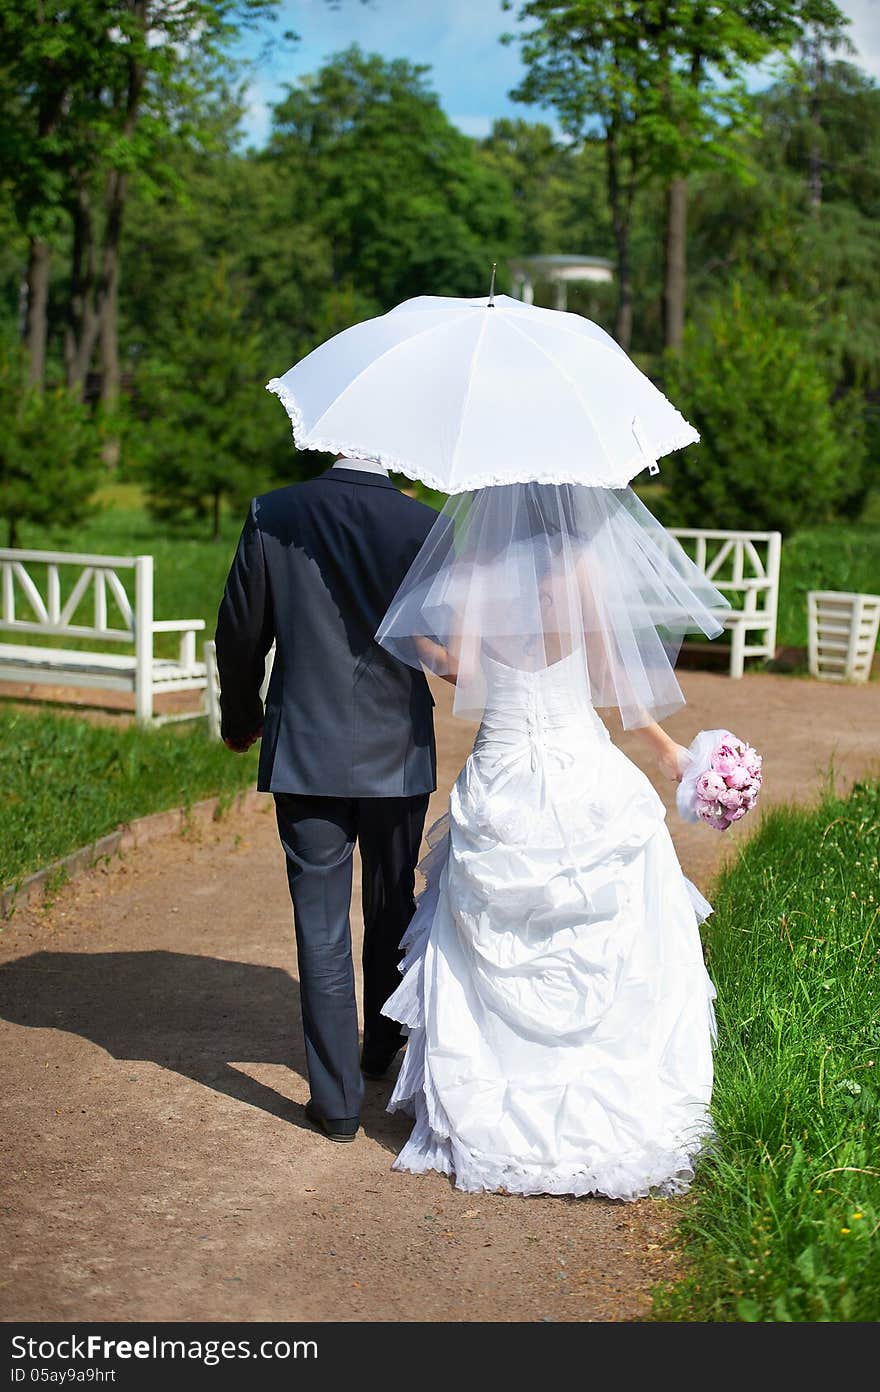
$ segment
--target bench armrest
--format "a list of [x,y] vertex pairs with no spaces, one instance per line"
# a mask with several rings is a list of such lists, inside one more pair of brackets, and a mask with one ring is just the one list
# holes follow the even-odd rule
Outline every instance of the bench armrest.
[[205,629],[207,623],[202,619],[182,619],[177,620],[154,621],[152,627],[154,632],[173,632],[200,631]]
[[766,578],[750,578],[739,582],[727,581],[718,581],[712,580],[711,583],[720,591],[729,590],[737,592],[747,590],[761,590],[775,587],[777,582]]

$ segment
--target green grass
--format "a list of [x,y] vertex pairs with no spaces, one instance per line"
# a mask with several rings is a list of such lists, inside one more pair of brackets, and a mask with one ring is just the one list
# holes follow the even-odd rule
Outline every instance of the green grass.
[[715,888],[715,912],[707,924],[708,965],[718,990],[719,1044],[713,1105],[718,1143],[702,1167],[682,1228],[685,1280],[656,1294],[655,1318],[686,1321],[876,1321],[880,1316],[880,801],[880,780],[857,786],[845,801],[829,794],[817,809],[774,809]]
[[232,793],[255,784],[257,751],[234,756],[220,743],[209,739],[203,723],[142,730],[135,727],[100,726],[75,718],[48,713],[33,714],[0,708],[0,804],[3,808],[3,834],[0,838],[0,884],[5,886],[115,829],[121,823],[153,812],[186,805],[221,792]]
[[[243,518],[229,513],[224,514],[221,540],[215,541],[189,533],[174,536],[150,518],[137,485],[119,484],[100,490],[101,511],[80,526],[43,529],[22,526],[20,546],[131,555],[148,552],[155,556],[155,617],[160,618],[203,618],[206,623],[206,636],[213,635],[217,609]],[[836,589],[880,593],[880,503],[872,499],[872,509],[861,523],[841,523],[810,529],[784,541],[779,608],[778,642],[782,646],[806,646],[807,637],[806,594],[809,589]],[[443,496],[418,488],[419,496],[434,506],[442,506]],[[174,639],[160,638],[156,649],[162,656],[172,652]]]
[[880,594],[880,521],[856,523],[842,523],[806,530],[783,542],[778,622],[778,642],[785,646],[807,646],[807,591],[812,590],[837,590]]
[[[74,527],[59,525],[48,529],[22,525],[19,545],[24,548],[132,556],[146,553],[154,555],[154,617],[158,619],[202,618],[206,624],[205,634],[197,638],[197,645],[213,635],[220,598],[244,517],[224,515],[221,540],[216,541],[190,534],[175,536],[152,519],[142,503],[140,491],[135,485],[116,485],[100,494],[101,510],[88,520]],[[179,639],[161,634],[156,643],[157,655],[171,655]],[[120,645],[114,645],[116,651],[126,650]],[[123,578],[131,594],[129,579]]]

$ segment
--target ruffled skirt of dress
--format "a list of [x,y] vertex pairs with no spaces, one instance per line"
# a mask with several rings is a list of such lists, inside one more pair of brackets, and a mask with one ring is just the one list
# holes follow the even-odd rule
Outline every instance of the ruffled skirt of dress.
[[402,982],[383,1010],[405,1026],[410,1039],[388,1109],[412,1113],[415,1124],[394,1168],[450,1174],[459,1190],[606,1196],[631,1201],[650,1194],[681,1194],[693,1179],[694,1161],[709,1140],[715,993],[704,966],[698,926],[712,908],[682,874],[666,825],[663,804],[645,776],[608,740],[598,738],[579,757],[530,761],[498,739],[479,742],[452,792],[449,813],[429,832],[429,853],[420,865],[426,883],[403,945]]

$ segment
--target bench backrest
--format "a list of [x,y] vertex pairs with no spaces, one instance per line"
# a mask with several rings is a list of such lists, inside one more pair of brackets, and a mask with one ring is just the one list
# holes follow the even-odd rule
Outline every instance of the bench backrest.
[[[54,637],[137,643],[139,635],[148,633],[152,626],[153,588],[153,556],[122,557],[0,548],[0,630]],[[120,573],[134,572],[134,596],[127,590]]]
[[[757,592],[755,597],[760,608],[775,609],[779,582],[782,537],[780,532],[755,532],[677,528],[669,528],[671,535],[676,538],[704,575],[733,603],[738,593],[744,595],[754,588]],[[752,582],[763,582],[754,587]]]

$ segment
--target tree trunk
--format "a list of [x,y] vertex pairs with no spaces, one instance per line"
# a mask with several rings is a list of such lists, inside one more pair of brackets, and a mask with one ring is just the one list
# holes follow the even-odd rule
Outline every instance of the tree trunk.
[[[118,348],[118,253],[103,305],[100,327],[101,404],[111,410],[117,404],[119,395],[120,374]],[[101,453],[103,461],[110,471],[118,469],[121,455],[121,440],[115,433],[105,440]]]
[[124,205],[127,191],[127,180],[124,174],[111,175],[111,186],[109,195],[102,274],[102,294],[100,312],[101,400],[103,405],[112,407],[118,401],[120,378],[118,343],[118,302],[120,245]]
[[618,294],[614,336],[621,347],[628,351],[631,342],[633,322],[632,283],[630,256],[630,222],[629,203],[621,186],[617,137],[612,126],[606,135],[607,177],[608,189],[616,251],[616,262]]
[[670,182],[667,192],[667,217],[665,259],[664,304],[664,342],[666,349],[677,350],[682,346],[684,330],[687,280],[686,258],[688,185],[685,177],[678,176]]
[[48,244],[40,238],[34,237],[30,238],[27,274],[27,303],[25,327],[25,344],[29,359],[28,381],[31,386],[42,390],[45,380],[47,337],[47,321],[50,263],[50,253]]
[[628,232],[615,227],[615,236],[617,251],[618,296],[615,320],[615,337],[619,345],[626,351],[630,349],[633,326],[633,297]]
[[8,547],[15,548],[18,544],[18,518],[14,516],[9,519],[9,526]]
[[80,389],[84,386],[92,355],[97,327],[94,303],[95,259],[95,241],[93,216],[89,198],[85,190],[79,189],[71,211],[73,235],[70,301],[65,336],[65,365],[67,386]]
[[[95,255],[93,246],[82,271],[87,291],[79,322],[77,339],[71,358],[76,381],[84,384],[97,342],[100,346],[102,404],[112,405],[118,399],[120,376],[118,345],[118,301],[120,248],[124,211],[128,188],[128,175],[121,170],[112,169],[108,176],[105,198],[105,218],[101,247],[100,274],[95,274]],[[124,95],[124,118],[121,134],[129,141],[134,135],[140,115],[140,104],[145,78],[144,66],[134,57],[129,61],[127,90]],[[134,20],[142,29],[146,27],[147,0],[128,0],[128,7]],[[91,233],[91,218],[86,203],[77,204],[82,222],[81,234]]]
[[216,489],[213,495],[213,532],[212,539],[218,542],[221,538],[221,491]]

